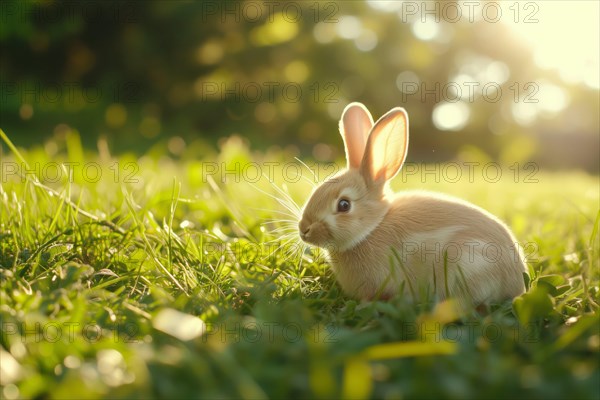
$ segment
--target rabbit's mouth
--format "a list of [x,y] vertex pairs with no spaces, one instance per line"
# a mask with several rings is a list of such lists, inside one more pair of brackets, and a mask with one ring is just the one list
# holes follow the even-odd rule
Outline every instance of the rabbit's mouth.
[[319,246],[325,245],[331,238],[330,237],[329,231],[324,223],[319,221],[310,223],[304,219],[299,222],[299,235],[302,240],[307,243]]

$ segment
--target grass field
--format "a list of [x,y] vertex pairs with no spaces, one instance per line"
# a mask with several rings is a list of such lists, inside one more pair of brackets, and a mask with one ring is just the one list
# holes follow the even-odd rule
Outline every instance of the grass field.
[[139,158],[132,155],[112,156],[102,142],[94,153],[82,149],[78,136],[72,133],[62,140],[15,151],[5,134],[0,192],[1,380],[3,398],[269,398],[484,398],[597,399],[600,395],[600,289],[598,232],[599,178],[580,172],[539,172],[532,165],[500,166],[480,161],[472,171],[458,179],[453,165],[412,166],[394,180],[394,189],[421,188],[457,195],[484,207],[508,222],[529,258],[530,290],[512,303],[497,305],[486,312],[457,316],[449,302],[411,304],[398,297],[389,301],[359,302],[342,295],[321,251],[305,251],[294,244],[289,205],[291,199],[301,205],[309,195],[312,183],[332,172],[332,165],[318,169],[316,178],[286,150],[254,153],[237,139],[230,139],[217,154],[204,154],[202,149],[190,148],[176,161],[160,147]]

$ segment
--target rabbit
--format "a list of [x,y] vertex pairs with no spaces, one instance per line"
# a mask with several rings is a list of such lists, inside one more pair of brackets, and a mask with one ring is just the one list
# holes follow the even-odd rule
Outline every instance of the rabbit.
[[392,192],[388,183],[400,170],[406,158],[408,146],[408,115],[402,107],[393,108],[374,123],[371,115],[364,105],[354,102],[344,109],[339,126],[345,147],[347,169],[326,180],[314,190],[303,208],[298,227],[300,238],[305,242],[325,249],[337,281],[346,295],[361,300],[388,299],[397,295],[408,296],[410,301],[418,302],[425,292],[439,301],[453,297],[459,304],[480,307],[514,298],[525,291],[524,275],[527,271],[523,251],[506,225],[490,213],[465,201],[441,194],[423,191]]

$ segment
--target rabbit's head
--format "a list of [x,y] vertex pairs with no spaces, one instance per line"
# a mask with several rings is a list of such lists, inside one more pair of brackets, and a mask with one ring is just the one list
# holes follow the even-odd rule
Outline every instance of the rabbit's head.
[[299,235],[305,242],[339,251],[344,251],[363,241],[382,220],[390,207],[388,183],[398,172],[405,160],[408,146],[408,116],[403,108],[395,108],[386,113],[375,124],[367,108],[359,103],[351,103],[344,109],[339,126],[345,146],[347,169],[328,179],[315,189],[304,208],[303,215],[299,223]]

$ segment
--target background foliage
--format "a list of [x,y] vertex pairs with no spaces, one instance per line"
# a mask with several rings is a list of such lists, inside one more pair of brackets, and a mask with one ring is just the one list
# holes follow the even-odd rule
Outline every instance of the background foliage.
[[[247,138],[259,149],[275,144],[295,146],[302,153],[327,162],[341,156],[335,122],[346,103],[356,100],[369,105],[375,118],[397,104],[409,110],[412,132],[410,161],[441,161],[463,156],[467,145],[478,147],[493,158],[509,163],[531,161],[550,167],[578,167],[598,171],[598,83],[597,16],[597,8],[589,2],[531,2],[499,3],[479,2],[470,8],[461,3],[381,1],[293,2],[226,1],[78,2],[4,2],[0,32],[2,95],[2,125],[8,131],[18,131],[14,142],[25,146],[64,134],[70,127],[80,132],[86,146],[95,146],[98,137],[106,137],[114,150],[144,150],[171,137],[182,138],[188,145],[196,141],[213,148],[220,138],[238,133]],[[441,108],[435,124],[435,108],[446,103],[451,107]]]

